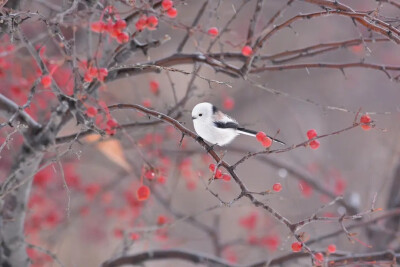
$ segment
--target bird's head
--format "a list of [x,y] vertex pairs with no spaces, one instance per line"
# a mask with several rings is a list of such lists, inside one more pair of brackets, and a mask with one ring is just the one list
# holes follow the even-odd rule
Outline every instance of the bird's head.
[[195,106],[192,111],[192,120],[195,121],[193,120],[205,121],[209,119],[217,110],[211,103],[203,102],[204,103],[200,103]]

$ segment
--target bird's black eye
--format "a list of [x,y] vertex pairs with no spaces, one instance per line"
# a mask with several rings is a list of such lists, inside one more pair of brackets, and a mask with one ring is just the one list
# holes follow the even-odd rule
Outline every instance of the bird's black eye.
[[202,114],[202,113],[200,113],[199,115],[201,118]]

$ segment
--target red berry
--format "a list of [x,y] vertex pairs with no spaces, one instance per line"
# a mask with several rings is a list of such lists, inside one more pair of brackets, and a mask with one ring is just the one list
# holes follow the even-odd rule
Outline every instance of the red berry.
[[317,252],[319,253],[314,254],[315,259],[318,264],[322,264],[324,260],[324,256],[321,252]]
[[129,40],[129,35],[125,32],[120,32],[122,33],[118,34],[117,38],[117,42],[121,44],[124,43],[128,42]]
[[159,83],[157,81],[153,80],[151,81],[150,82],[150,88],[151,92],[155,95],[158,95],[159,91]]
[[121,19],[122,20],[117,20],[115,24],[114,23],[114,28],[121,30],[125,29],[127,26],[127,25],[126,21]]
[[149,170],[147,171],[146,171],[144,175],[147,179],[152,180],[154,179],[156,175],[154,171],[150,170]]
[[88,117],[92,118],[96,116],[98,112],[97,109],[98,108],[96,108],[92,106],[88,108],[87,109],[86,113]]
[[157,17],[153,15],[148,17],[146,22],[149,30],[155,30],[158,24],[158,19]]
[[108,74],[108,70],[105,68],[101,68],[99,69],[98,70],[98,74],[97,76],[98,80],[103,82],[105,78],[106,78]]
[[117,36],[123,32],[121,30],[116,28],[111,28],[113,29],[109,30],[109,34],[112,36],[110,37],[117,38],[119,37]]
[[303,244],[300,242],[293,242],[291,246],[293,252],[300,252],[302,248]]
[[91,27],[90,25],[92,31],[95,32],[101,33],[104,32],[106,26],[104,22],[102,21],[98,21],[93,23],[92,22]]
[[160,215],[159,217],[158,215],[157,224],[160,225],[165,225],[163,224],[167,223],[168,220],[166,216],[162,215]]
[[218,29],[216,27],[212,27],[208,30],[208,34],[212,36],[213,37],[217,36],[219,33]]
[[51,86],[52,80],[51,76],[49,75],[44,75],[41,79],[41,83],[45,89],[46,88],[47,88]]
[[170,18],[175,18],[177,16],[178,12],[175,8],[171,7],[173,8],[168,9],[167,14]]
[[247,45],[243,47],[242,50],[242,54],[247,57],[252,55],[252,51],[253,52],[251,47]]
[[226,97],[224,100],[223,105],[224,109],[228,110],[232,110],[233,109],[235,104],[234,99],[230,97]]
[[140,235],[136,233],[131,233],[130,236],[131,240],[138,240],[140,237]]
[[316,137],[317,135],[317,133],[315,129],[310,129],[312,130],[307,131],[307,135],[308,139],[311,139]]
[[280,183],[275,183],[272,188],[274,188],[272,189],[276,192],[280,192],[282,189],[282,187]]
[[330,244],[328,247],[328,252],[331,253],[335,253],[336,251],[336,246],[334,244]]
[[218,169],[217,170],[215,173],[215,178],[218,179],[222,178],[222,171]]
[[263,132],[258,132],[256,135],[256,137],[259,142],[262,142],[263,141],[265,137],[267,137],[265,133]]
[[164,10],[170,10],[168,9],[172,8],[173,5],[173,1],[169,0],[163,0],[162,2],[162,6]]
[[215,170],[215,165],[214,164],[210,164],[209,166],[209,170],[212,172],[216,171]]
[[371,123],[371,119],[369,115],[365,114],[366,115],[361,116],[360,120],[361,126],[363,130],[367,130],[366,131],[371,129],[371,126],[369,124]]
[[85,83],[86,82],[92,82],[93,80],[93,76],[91,76],[89,72],[86,72],[84,76]]
[[107,127],[112,128],[114,128],[118,126],[118,125],[117,121],[113,119],[109,119],[106,124],[107,124]]
[[269,137],[265,137],[262,142],[262,145],[267,148],[271,146],[272,145],[272,141]]
[[315,149],[319,148],[320,144],[319,141],[315,140],[311,141],[309,144],[310,148],[315,150]]
[[150,195],[150,191],[149,187],[148,187],[144,185],[143,185],[139,187],[136,193],[137,198],[139,201],[143,201],[148,199]]
[[151,105],[151,100],[150,99],[146,99],[144,100],[143,101],[143,106],[147,108],[150,108],[152,104]]
[[136,22],[135,26],[137,30],[137,31],[141,31],[144,30],[145,26],[146,27],[147,22],[147,18],[145,15],[143,16]]
[[226,181],[230,181],[231,180],[231,176],[228,174],[223,174],[222,177],[222,179]]

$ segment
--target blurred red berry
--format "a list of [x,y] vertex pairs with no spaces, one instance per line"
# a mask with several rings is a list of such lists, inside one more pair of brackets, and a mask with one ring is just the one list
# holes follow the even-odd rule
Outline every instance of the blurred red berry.
[[52,83],[52,79],[50,75],[44,75],[41,79],[41,84],[42,84],[44,88],[46,88],[50,87]]
[[158,18],[155,16],[153,15],[148,17],[146,22],[149,30],[155,30],[158,24]]
[[321,252],[317,252],[319,253],[314,254],[315,259],[317,264],[322,264],[324,260],[324,256]]
[[280,192],[282,189],[282,187],[280,183],[275,183],[273,186],[273,190],[276,192]]
[[144,99],[142,103],[144,107],[149,108],[152,106],[151,100],[149,99]]
[[148,187],[144,185],[143,185],[139,187],[136,193],[137,198],[139,201],[143,201],[148,199],[150,195],[150,191],[149,187]]
[[331,253],[335,253],[336,251],[336,245],[332,244],[330,244],[327,249],[328,249],[328,252]]
[[230,97],[226,97],[224,100],[223,105],[224,109],[228,110],[232,110],[233,109],[235,104],[234,99]]
[[144,175],[145,177],[146,178],[150,180],[153,180],[154,179],[156,175],[154,171],[152,170],[147,170]]
[[125,32],[120,32],[122,33],[118,34],[117,38],[117,42],[121,44],[125,43],[129,41],[129,35]]
[[108,124],[106,125],[110,128],[114,128],[118,126],[118,124],[116,120],[114,119],[109,119],[106,124]]
[[173,8],[168,9],[167,14],[170,18],[175,18],[177,16],[178,12],[175,8],[171,7]]
[[136,22],[135,26],[137,30],[137,31],[141,31],[145,29],[147,22],[147,18],[145,15],[143,16]]
[[172,8],[173,5],[173,1],[169,0],[163,0],[162,2],[162,6],[164,10],[170,10],[168,9]]
[[309,144],[310,148],[316,150],[314,149],[318,149],[320,145],[319,141],[315,140],[311,141]]
[[271,146],[272,145],[272,141],[269,137],[265,137],[263,141],[262,140],[262,145],[267,148]]
[[293,252],[300,252],[302,248],[303,244],[300,242],[293,242],[291,246]]
[[155,95],[158,95],[159,91],[159,83],[157,81],[153,80],[151,81],[150,82],[150,88],[151,92]]
[[119,19],[121,20],[117,20],[114,25],[114,28],[121,30],[124,30],[127,26],[127,24],[125,20]]
[[311,139],[316,137],[317,135],[317,133],[315,129],[310,129],[312,130],[307,131],[307,135],[308,139]]
[[98,22],[93,22],[90,27],[92,28],[90,29],[94,32],[100,33],[104,32],[106,26],[104,22],[102,21],[96,21]]
[[208,30],[208,34],[213,37],[215,37],[219,34],[219,30],[215,27],[212,27]]
[[215,178],[218,179],[222,178],[222,171],[218,169],[217,170],[215,173]]
[[230,181],[231,180],[231,176],[228,174],[223,174],[222,177],[222,179],[226,181]]
[[212,172],[216,171],[215,170],[215,165],[214,164],[210,164],[209,166],[209,170]]
[[259,142],[262,142],[263,141],[265,137],[267,137],[265,133],[263,132],[258,132],[256,135],[256,137]]
[[159,215],[157,220],[157,224],[159,225],[163,225],[167,223],[168,219],[165,215]]
[[252,51],[253,53],[251,46],[246,45],[246,47],[245,45],[242,49],[242,54],[247,57],[252,55]]
[[367,131],[371,129],[371,125],[370,124],[372,120],[371,119],[369,115],[365,114],[366,115],[361,116],[360,121],[362,129]]
[[88,117],[92,118],[96,116],[98,112],[97,109],[98,108],[96,108],[92,106],[88,108],[87,109],[86,113]]
[[140,235],[136,233],[131,233],[130,236],[131,240],[135,240],[133,241],[140,239]]

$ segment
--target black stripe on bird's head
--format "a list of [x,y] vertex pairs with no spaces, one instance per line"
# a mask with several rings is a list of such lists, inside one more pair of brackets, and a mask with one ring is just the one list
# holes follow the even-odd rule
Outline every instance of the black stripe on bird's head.
[[218,108],[217,107],[213,105],[212,108],[213,115],[214,113],[215,115],[218,111]]

